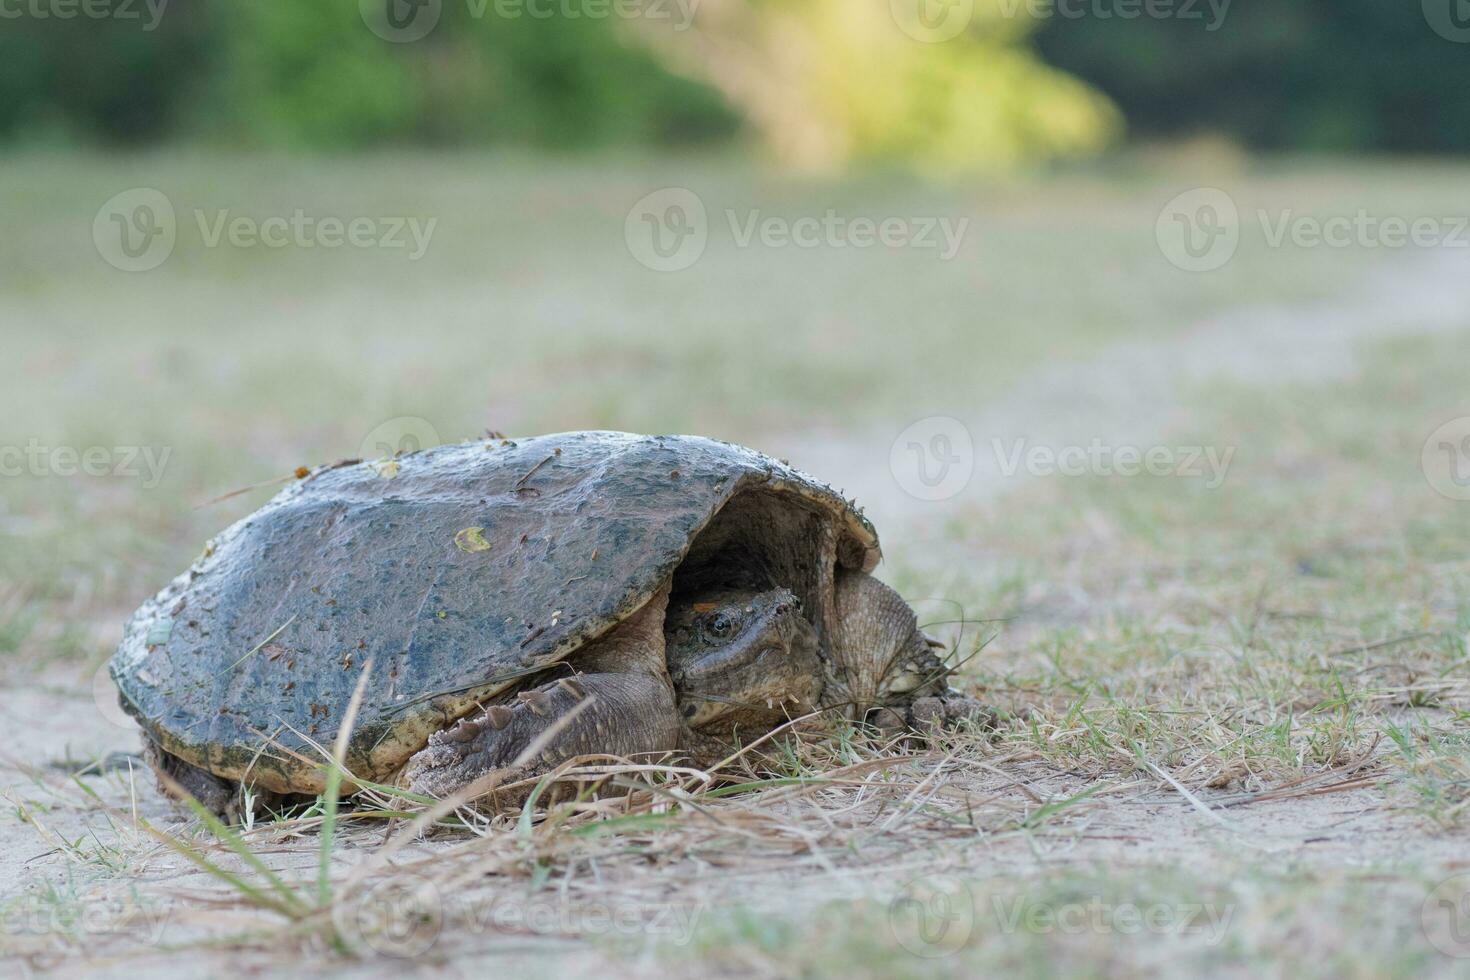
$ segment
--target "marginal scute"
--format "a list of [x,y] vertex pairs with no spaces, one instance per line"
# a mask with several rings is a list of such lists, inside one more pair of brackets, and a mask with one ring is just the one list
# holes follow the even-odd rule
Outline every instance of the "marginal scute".
[[558,664],[635,612],[670,579],[676,591],[704,587],[738,570],[745,581],[792,588],[820,635],[829,629],[835,566],[869,571],[880,558],[876,534],[860,513],[832,489],[776,460],[744,448],[701,438],[591,432],[447,446],[399,456],[393,480],[356,461],[320,468],[215,538],[200,559],[134,614],[110,666],[126,708],[164,749],[203,769],[279,792],[315,792],[322,787],[319,746],[330,745],[363,671],[370,671],[348,751],[349,769],[366,779],[387,779],[435,733]]

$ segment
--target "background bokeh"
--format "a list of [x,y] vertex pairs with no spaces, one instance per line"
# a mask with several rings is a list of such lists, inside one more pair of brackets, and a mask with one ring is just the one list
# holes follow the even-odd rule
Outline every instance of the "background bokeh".
[[[1470,103],[1461,97],[1466,50],[1453,42],[1468,26],[1452,2],[1381,3],[1374,0],[1277,0],[1267,11],[1222,0],[658,0],[395,0],[404,29],[363,30],[381,3],[332,3],[94,0],[70,17],[66,0],[16,3],[0,37],[0,139],[15,145],[128,146],[180,141],[232,147],[345,148],[502,145],[564,150],[725,145],[754,138],[802,163],[874,158],[913,164],[934,158],[961,170],[1094,151],[1125,134],[1148,140],[1214,135],[1259,150],[1460,152],[1470,146]],[[927,50],[906,43],[895,22],[932,44]]]

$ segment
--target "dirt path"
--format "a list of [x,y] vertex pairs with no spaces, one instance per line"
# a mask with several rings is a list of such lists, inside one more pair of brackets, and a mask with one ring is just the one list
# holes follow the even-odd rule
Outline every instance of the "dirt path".
[[[1396,337],[1470,329],[1470,254],[1459,249],[1396,257],[1342,298],[1302,307],[1248,307],[1197,323],[1168,341],[1120,343],[1087,360],[1061,362],[1017,380],[1012,388],[993,399],[979,392],[961,419],[974,447],[967,455],[952,437],[950,451],[968,456],[974,471],[964,489],[939,500],[919,499],[905,489],[922,488],[915,467],[924,466],[936,477],[941,461],[928,454],[933,434],[953,435],[944,425],[922,426],[910,434],[925,453],[922,458],[900,448],[898,468],[891,465],[890,451],[909,419],[863,435],[806,432],[772,436],[762,448],[834,483],[859,501],[890,541],[905,541],[905,557],[913,559],[929,551],[946,520],[972,507],[1021,488],[1029,477],[1024,464],[1010,473],[1018,439],[1028,447],[1087,447],[1095,440],[1108,447],[1157,445],[1189,410],[1189,387],[1214,380],[1258,384],[1323,381],[1349,377],[1360,369],[1363,343]],[[1202,478],[1209,478],[1208,459],[1199,460]]]

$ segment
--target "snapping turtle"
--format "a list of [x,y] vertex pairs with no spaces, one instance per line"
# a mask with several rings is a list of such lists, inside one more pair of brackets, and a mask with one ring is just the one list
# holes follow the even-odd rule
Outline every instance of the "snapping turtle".
[[134,613],[110,667],[124,706],[144,727],[150,761],[210,807],[233,815],[241,781],[274,794],[318,793],[324,788],[321,748],[334,738],[360,679],[365,693],[347,748],[347,768],[357,777],[444,795],[493,770],[533,774],[574,756],[708,750],[822,707],[860,717],[876,710],[890,726],[984,715],[978,704],[947,689],[947,671],[901,597],[868,574],[880,558],[876,532],[854,507],[824,484],[753,450],[701,438],[585,432],[439,447],[372,463],[349,461],[315,470],[213,540],[192,567]]

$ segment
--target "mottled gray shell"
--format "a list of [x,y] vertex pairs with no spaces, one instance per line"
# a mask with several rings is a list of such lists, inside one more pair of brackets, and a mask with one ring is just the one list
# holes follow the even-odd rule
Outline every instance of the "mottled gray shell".
[[569,657],[641,606],[672,576],[676,591],[715,584],[786,585],[801,595],[820,634],[830,624],[835,567],[869,570],[879,561],[876,533],[840,494],[784,464],[745,448],[694,437],[654,437],[594,432],[441,447],[375,463],[354,462],[318,469],[218,536],[193,566],[134,614],[110,666],[125,706],[167,750],[200,767],[280,792],[319,791],[321,751],[335,736],[358,681],[371,666],[348,754],[349,767],[363,779],[387,779],[432,734],[488,698]]

